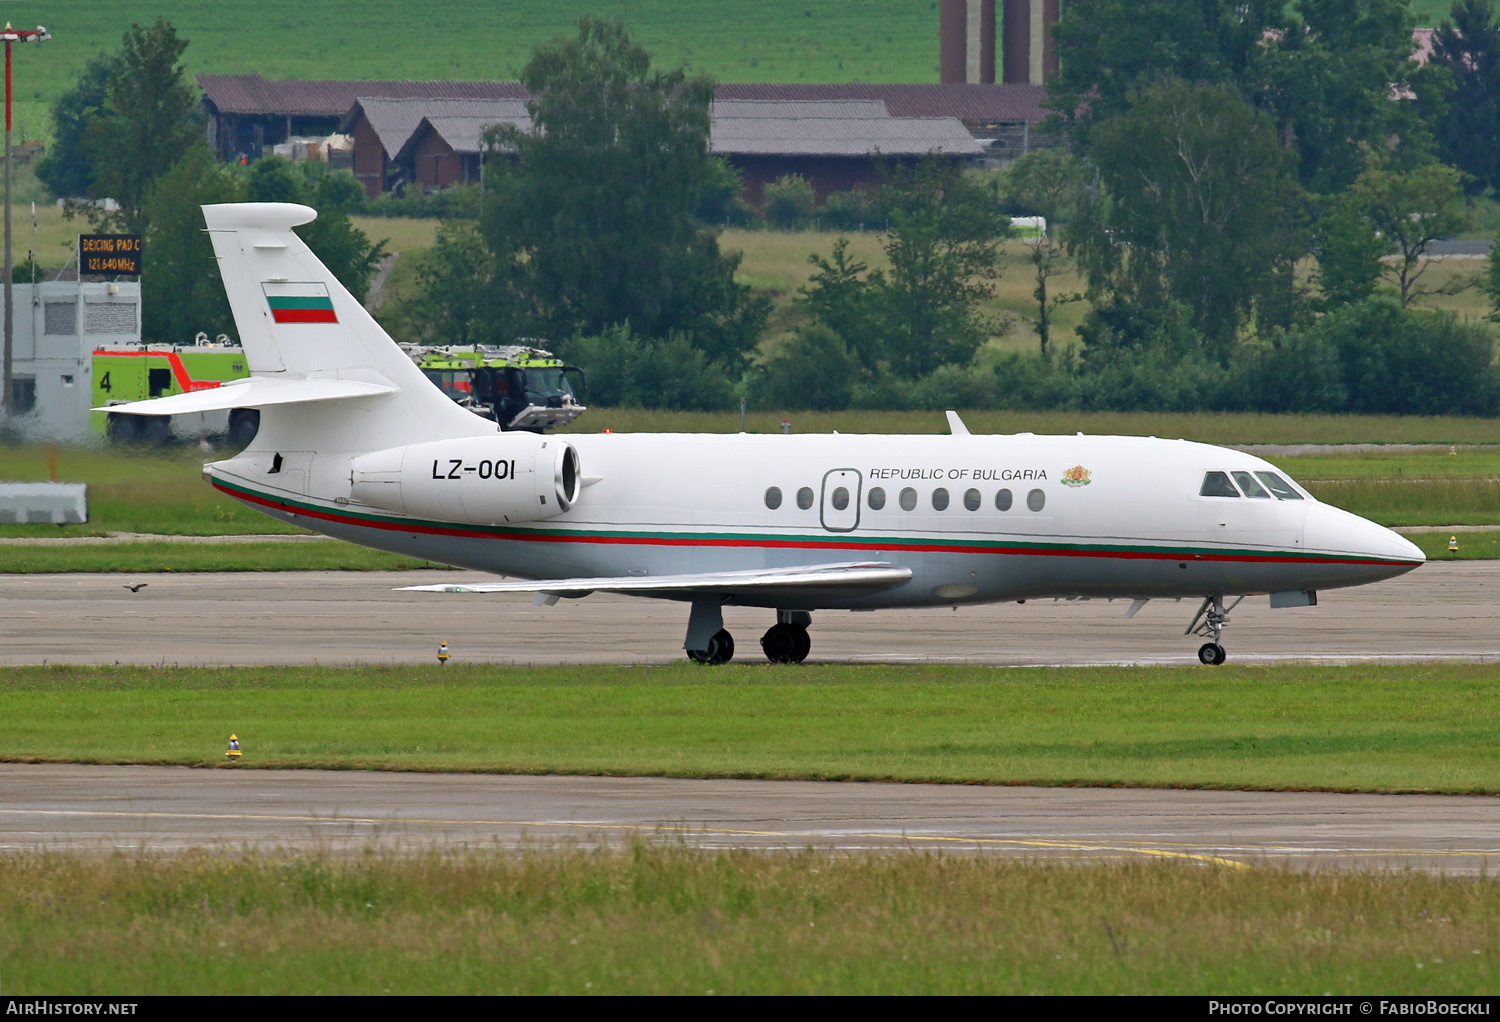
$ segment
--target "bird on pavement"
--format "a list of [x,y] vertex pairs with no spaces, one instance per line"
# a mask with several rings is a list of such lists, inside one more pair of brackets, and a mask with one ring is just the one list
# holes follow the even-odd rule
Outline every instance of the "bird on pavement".
[[133,585],[127,584],[122,587],[129,590],[133,593],[137,593],[142,589],[146,587],[150,583],[139,583]]

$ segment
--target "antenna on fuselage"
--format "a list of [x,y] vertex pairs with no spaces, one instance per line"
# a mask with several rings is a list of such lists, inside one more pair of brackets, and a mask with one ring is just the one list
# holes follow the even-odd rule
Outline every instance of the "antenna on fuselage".
[[951,434],[957,436],[965,436],[970,435],[970,431],[961,419],[958,413],[953,410],[947,410],[946,415]]

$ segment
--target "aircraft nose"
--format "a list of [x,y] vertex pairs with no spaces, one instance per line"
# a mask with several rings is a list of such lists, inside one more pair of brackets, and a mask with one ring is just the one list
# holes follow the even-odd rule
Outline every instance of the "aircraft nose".
[[1425,563],[1425,555],[1416,545],[1393,531],[1349,512],[1324,504],[1314,504],[1309,508],[1304,527],[1304,549],[1310,554],[1320,554],[1342,561],[1343,573],[1351,581],[1374,581],[1402,574]]

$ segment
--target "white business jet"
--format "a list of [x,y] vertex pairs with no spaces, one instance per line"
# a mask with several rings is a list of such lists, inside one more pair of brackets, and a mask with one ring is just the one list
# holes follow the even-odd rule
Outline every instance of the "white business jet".
[[678,600],[690,604],[684,649],[694,661],[721,664],[735,653],[721,614],[724,604],[767,608],[777,618],[760,642],[772,662],[799,662],[809,655],[811,612],[828,609],[860,611],[1058,598],[1130,599],[1129,617],[1152,598],[1202,599],[1188,630],[1207,638],[1198,655],[1205,664],[1223,663],[1222,633],[1232,607],[1248,595],[1268,595],[1271,607],[1311,607],[1321,590],[1387,580],[1424,563],[1420,549],[1387,529],[1322,503],[1261,458],[1182,440],[1113,436],[971,435],[954,412],[948,413],[952,436],[812,435],[575,434],[564,437],[504,431],[455,404],[431,383],[291,230],[317,216],[304,205],[270,203],[205,206],[203,210],[252,376],[223,387],[109,408],[115,414],[175,414],[244,407],[261,409],[260,432],[245,452],[204,466],[213,487],[277,519],[374,548],[521,579],[478,584],[413,586],[415,590],[464,593],[535,592],[540,604],[604,591]]

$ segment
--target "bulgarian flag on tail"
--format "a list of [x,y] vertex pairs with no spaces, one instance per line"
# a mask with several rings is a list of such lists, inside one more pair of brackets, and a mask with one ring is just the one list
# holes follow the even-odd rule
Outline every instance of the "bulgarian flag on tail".
[[281,324],[331,323],[338,322],[326,285],[316,282],[264,282],[263,287],[274,322]]

